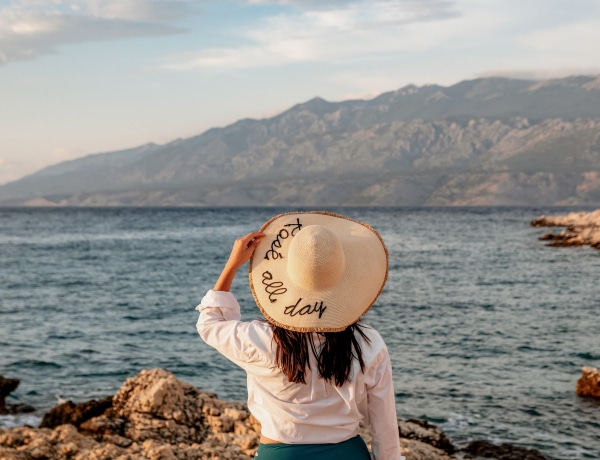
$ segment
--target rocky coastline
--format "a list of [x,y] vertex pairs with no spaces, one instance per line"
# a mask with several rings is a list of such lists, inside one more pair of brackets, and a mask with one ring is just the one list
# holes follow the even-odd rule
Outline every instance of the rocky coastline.
[[531,226],[536,227],[567,227],[558,234],[552,233],[547,233],[538,239],[548,242],[548,246],[562,247],[569,246],[578,246],[587,245],[600,250],[600,209],[590,212],[572,212],[567,215],[557,216],[541,216],[530,222]]
[[[161,368],[142,371],[126,381],[114,396],[78,404],[68,401],[46,413],[39,427],[25,426],[0,430],[0,460],[200,460],[215,459],[252,460],[259,442],[260,424],[249,412],[244,403],[219,400],[215,394],[206,392],[178,379],[171,373]],[[475,441],[466,446],[456,447],[441,429],[425,421],[415,420],[398,420],[398,428],[406,460],[451,460],[455,459],[542,460],[547,458],[535,450],[506,444],[496,445],[486,441]],[[369,431],[363,428],[361,435],[369,445],[371,437]]]

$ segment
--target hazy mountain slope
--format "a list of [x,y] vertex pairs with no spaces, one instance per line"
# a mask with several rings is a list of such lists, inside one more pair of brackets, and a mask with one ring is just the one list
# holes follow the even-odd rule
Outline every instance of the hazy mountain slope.
[[135,163],[145,156],[162,147],[155,144],[147,144],[136,148],[107,153],[94,154],[78,159],[63,162],[45,168],[14,182],[0,186],[0,199],[4,197],[39,196],[51,194],[89,192],[105,190],[122,186],[118,178],[119,171]]
[[126,151],[95,155],[54,166],[0,188],[0,204],[55,203],[78,205],[144,205],[371,204],[375,205],[468,204],[540,204],[597,202],[600,185],[595,174],[600,172],[600,78],[574,77],[565,79],[538,82],[492,78],[466,81],[447,88],[434,85],[421,87],[409,86],[371,100],[331,103],[318,98],[295,106],[280,115],[264,120],[242,120],[226,127],[211,129],[201,135],[160,146],[151,144]]

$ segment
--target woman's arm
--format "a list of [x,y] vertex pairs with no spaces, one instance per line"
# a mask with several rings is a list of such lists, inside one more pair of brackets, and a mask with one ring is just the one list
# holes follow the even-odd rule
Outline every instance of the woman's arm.
[[229,291],[238,268],[250,258],[264,234],[257,232],[253,232],[236,240],[228,260],[213,289],[206,294],[197,308],[200,312],[197,324],[197,330],[203,340],[233,362],[249,372],[255,367],[260,370],[264,365],[264,356],[271,354],[272,340],[271,329],[263,322],[241,322],[240,304]]
[[391,364],[388,352],[386,349],[383,358],[378,365],[374,377],[374,385],[368,389],[368,405],[369,417],[372,429],[372,451],[376,460],[400,460],[404,458],[400,454],[400,442],[398,432],[398,425],[396,413],[394,389],[393,385]]
[[237,271],[245,262],[249,260],[261,240],[266,234],[259,232],[251,232],[251,233],[236,239],[228,260],[218,279],[213,288],[216,291],[230,291],[233,280]]

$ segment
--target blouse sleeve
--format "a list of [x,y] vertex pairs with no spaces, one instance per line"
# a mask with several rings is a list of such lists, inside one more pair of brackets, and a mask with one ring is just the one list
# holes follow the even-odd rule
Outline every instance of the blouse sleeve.
[[382,353],[382,357],[375,369],[371,383],[367,390],[367,404],[370,422],[372,430],[372,451],[375,460],[400,460],[401,458],[398,425],[395,406],[395,398],[392,375],[391,361],[386,348]]
[[245,322],[241,321],[240,305],[231,292],[209,290],[196,309],[200,311],[200,315],[196,325],[198,333],[204,341],[234,363],[249,372],[259,373],[264,372],[266,368],[272,367],[270,356],[272,355],[272,333],[268,325],[260,321]]

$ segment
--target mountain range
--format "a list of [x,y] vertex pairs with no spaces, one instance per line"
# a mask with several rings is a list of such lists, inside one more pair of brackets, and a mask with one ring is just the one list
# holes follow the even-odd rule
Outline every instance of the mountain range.
[[175,140],[164,145],[150,144],[127,150],[96,154],[50,166],[19,180],[0,186],[0,205],[141,206],[439,206],[462,205],[594,205],[600,203],[600,76],[582,76],[542,81],[489,78],[464,81],[449,87],[429,85],[419,87],[410,85],[371,99],[329,102],[317,97],[266,120],[244,119],[223,128],[213,128],[195,137]]

